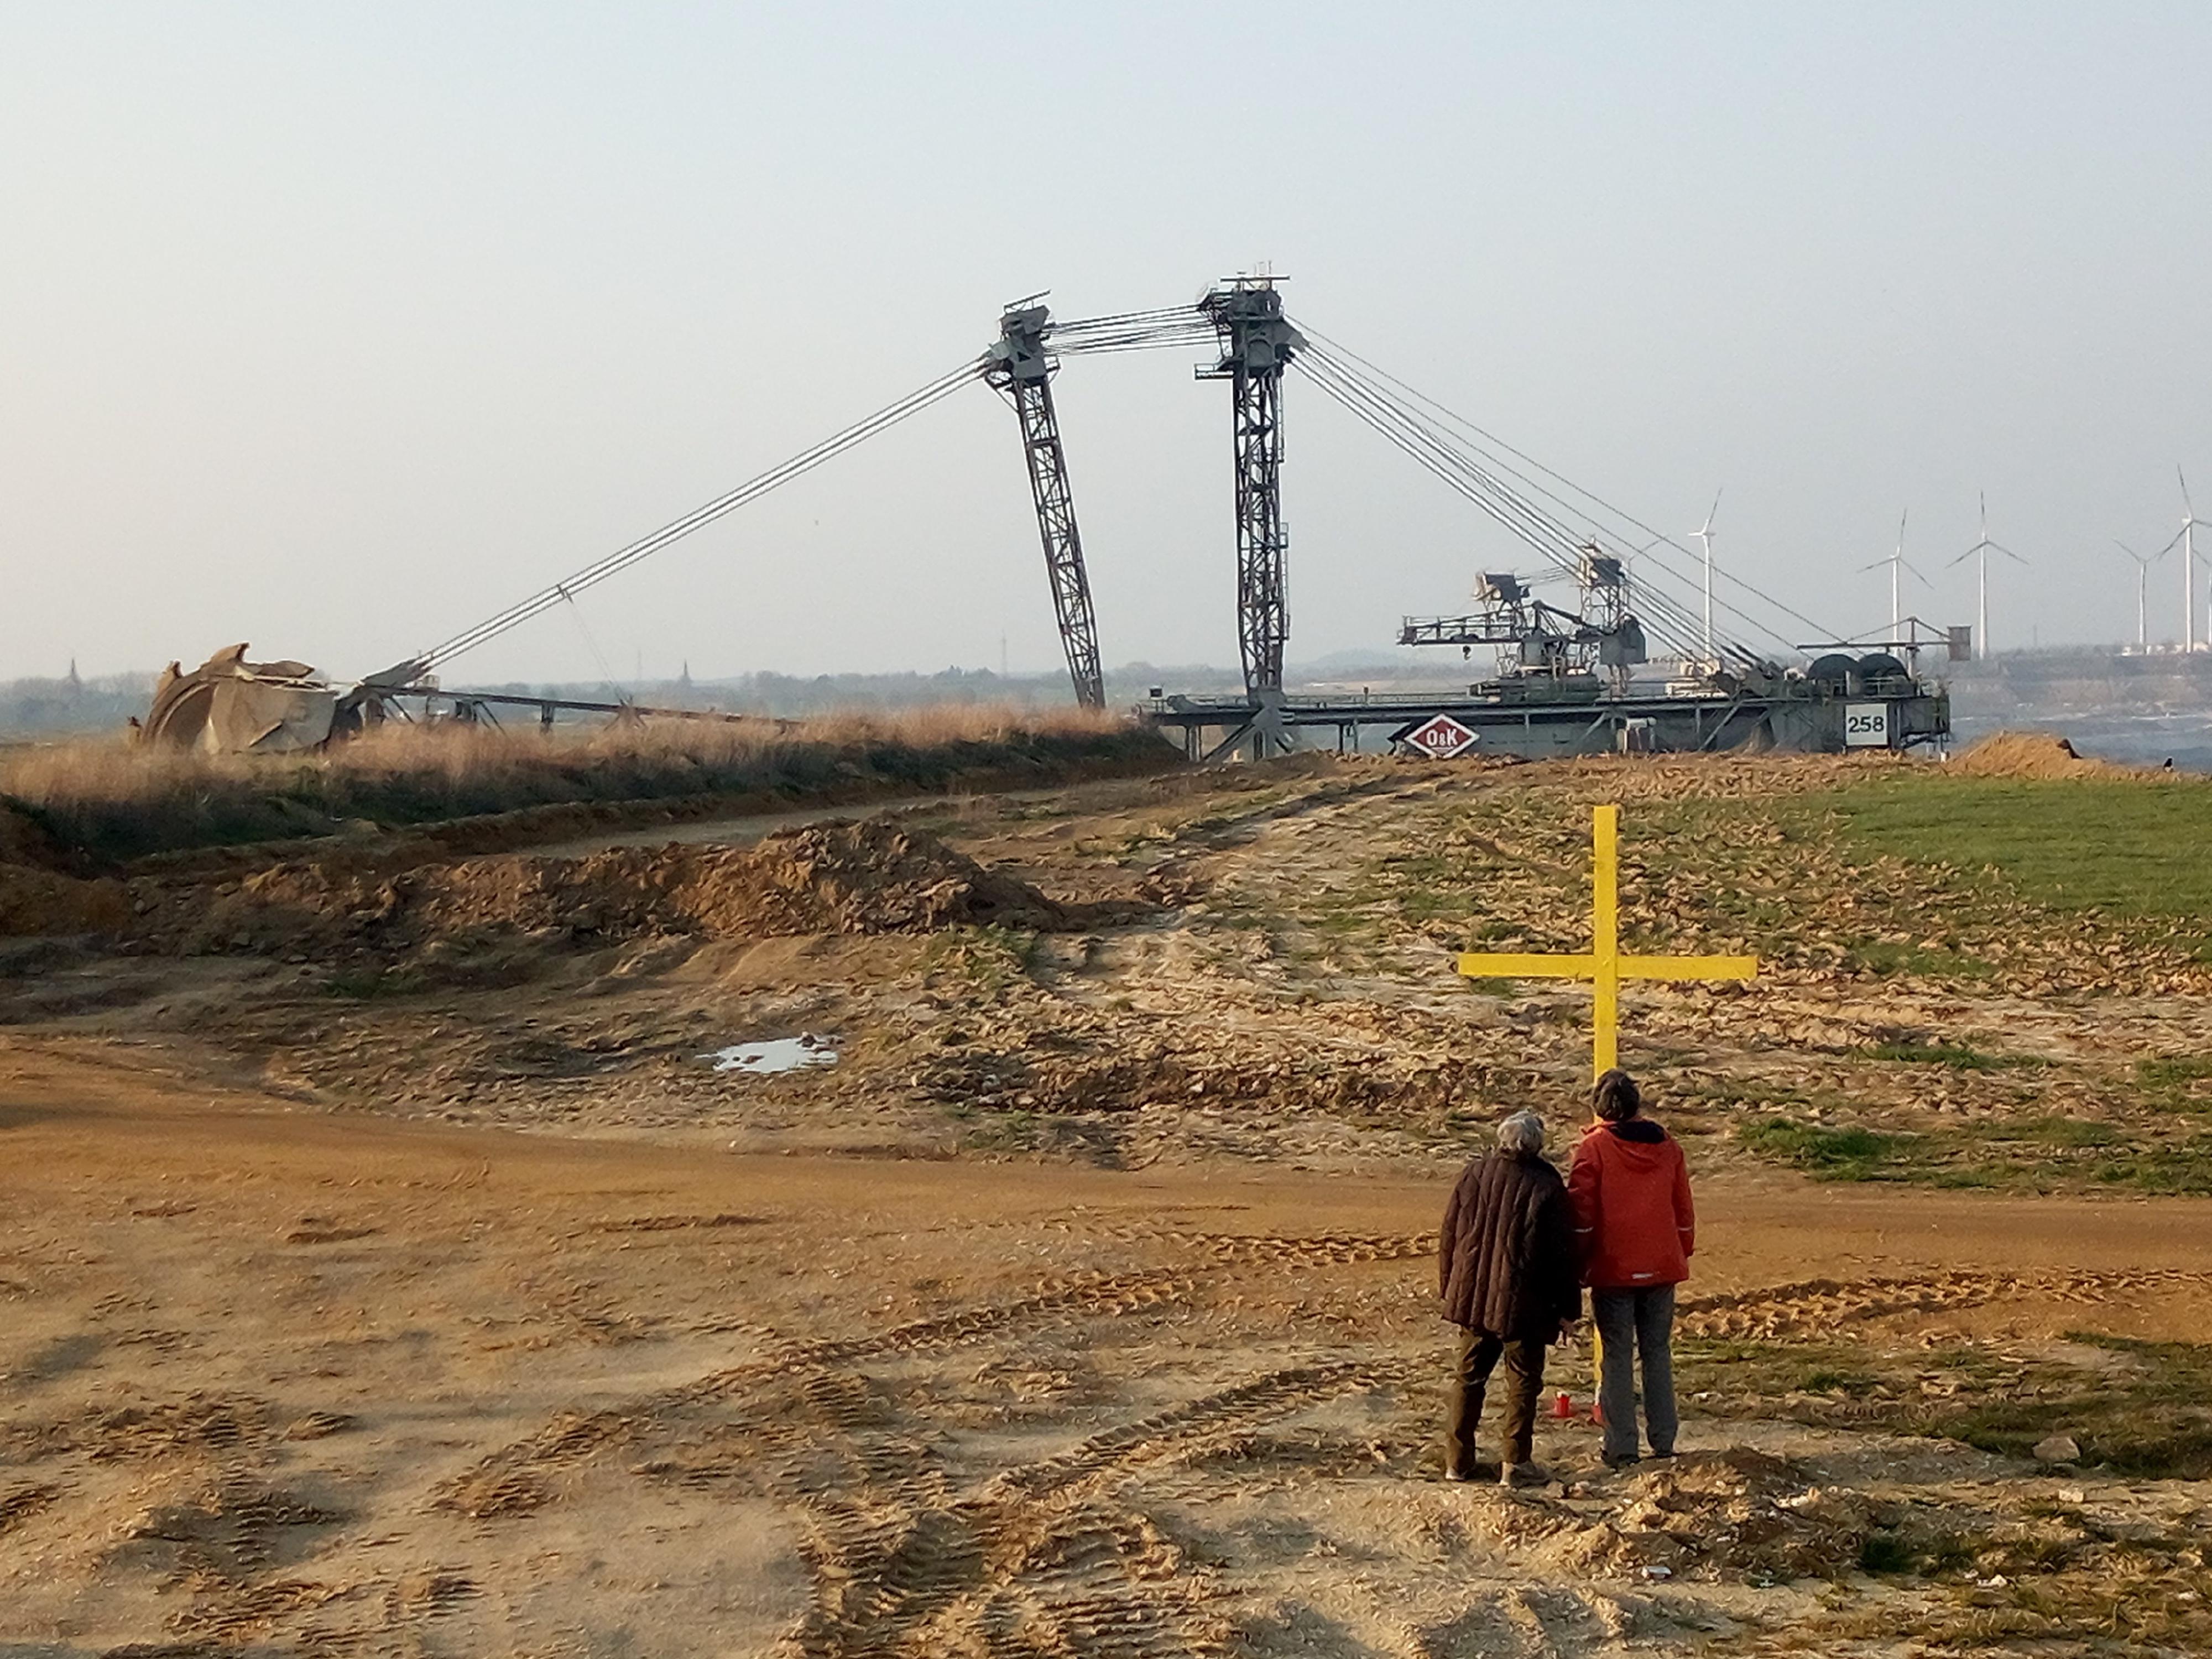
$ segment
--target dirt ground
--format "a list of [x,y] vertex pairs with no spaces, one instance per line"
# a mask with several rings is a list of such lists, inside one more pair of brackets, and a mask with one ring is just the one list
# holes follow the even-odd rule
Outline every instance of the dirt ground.
[[[368,850],[247,877],[137,877],[105,894],[134,924],[5,944],[0,985],[0,1655],[1394,1655],[2212,1650],[2202,1344],[2212,1327],[2212,1199],[2127,1194],[2066,1173],[2107,1141],[2066,1139],[2041,1190],[1814,1181],[1776,1158],[1773,1114],[1886,1113],[2004,1153],[2054,1114],[2148,1141],[2162,1120],[2134,1060],[2212,1051],[2212,1000],[2186,961],[2111,955],[2094,921],[1992,910],[1986,975],[1871,971],[1826,950],[1850,931],[1818,876],[1833,848],[1786,841],[1774,881],[1803,923],[1747,938],[1690,824],[1639,848],[1635,830],[1683,800],[1794,799],[1851,775],[1842,761],[1507,768],[1313,761],[917,807],[851,835],[749,821],[738,852],[528,854],[397,870]],[[1685,1455],[1608,1474],[1586,1418],[1543,1424],[1537,1453],[1561,1479],[1536,1492],[1442,1483],[1436,1444],[1447,1334],[1433,1316],[1433,1228],[1450,1179],[1505,1106],[1534,1101],[1565,1139],[1585,1061],[1577,992],[1462,984],[1450,947],[1568,948],[1589,801],[1625,802],[1630,933],[1662,948],[1754,948],[1769,968],[1752,988],[1638,992],[1625,1043],[1699,1177],[1701,1248],[1680,1318]],[[723,1045],[805,1035],[836,1063],[765,1077],[709,1063]],[[1553,1354],[1552,1380],[1588,1407],[1589,1358],[1579,1342]],[[1913,1056],[1974,1043],[2028,1063],[1966,1068]],[[2075,1455],[2039,1462],[2028,1443],[2070,1431]]]

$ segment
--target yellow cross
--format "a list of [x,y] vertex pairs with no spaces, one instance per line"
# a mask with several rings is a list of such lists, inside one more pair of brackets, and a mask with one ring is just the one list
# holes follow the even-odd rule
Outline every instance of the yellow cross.
[[1618,945],[1618,805],[1601,805],[1593,809],[1594,862],[1594,948],[1589,953],[1551,955],[1531,953],[1462,953],[1457,957],[1457,972],[1471,978],[1552,977],[1589,981],[1595,988],[1593,1078],[1616,1066],[1620,981],[1626,980],[1748,981],[1756,973],[1757,957],[1744,956],[1688,957],[1622,955]]

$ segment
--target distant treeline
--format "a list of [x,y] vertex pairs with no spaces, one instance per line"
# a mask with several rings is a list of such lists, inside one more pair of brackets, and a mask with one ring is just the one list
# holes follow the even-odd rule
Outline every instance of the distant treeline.
[[155,677],[152,673],[110,675],[82,679],[73,672],[61,678],[24,678],[0,684],[0,734],[27,738],[76,733],[125,726],[129,717],[143,714],[149,704]]
[[[1074,702],[1069,679],[1064,672],[1000,675],[992,671],[956,668],[929,673],[846,673],[805,677],[765,672],[721,679],[640,682],[617,686],[600,683],[453,684],[454,689],[603,702],[624,698],[639,703],[799,718],[834,712],[892,710],[949,705],[988,705],[1031,708],[1065,708]],[[1108,671],[1106,683],[1109,707],[1133,705],[1158,685],[1178,690],[1224,690],[1242,684],[1235,672],[1207,667],[1161,668],[1139,662]]]
[[[1072,706],[1073,697],[1065,672],[1001,675],[988,670],[949,668],[937,672],[851,673],[806,677],[764,672],[721,679],[604,682],[473,682],[453,676],[448,689],[601,702],[617,702],[799,718],[840,712],[885,712],[945,705],[1047,709]],[[0,737],[25,738],[121,730],[131,717],[145,714],[155,676],[149,672],[94,678],[31,678],[0,683]],[[1237,671],[1207,666],[1161,666],[1139,662],[1111,669],[1106,673],[1108,707],[1124,709],[1146,697],[1156,686],[1176,691],[1222,692],[1242,686]]]

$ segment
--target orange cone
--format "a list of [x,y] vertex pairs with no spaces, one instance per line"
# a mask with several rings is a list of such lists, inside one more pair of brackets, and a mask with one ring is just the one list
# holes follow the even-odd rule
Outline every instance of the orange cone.
[[1571,1420],[1576,1415],[1571,1395],[1565,1391],[1559,1391],[1556,1395],[1552,1413],[1553,1419],[1559,1420]]

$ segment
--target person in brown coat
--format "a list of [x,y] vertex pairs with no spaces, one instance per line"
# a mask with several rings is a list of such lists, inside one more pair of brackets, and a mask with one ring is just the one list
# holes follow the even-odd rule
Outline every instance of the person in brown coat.
[[1444,1317],[1460,1328],[1448,1401],[1444,1470],[1447,1480],[1474,1479],[1474,1440],[1488,1380],[1502,1358],[1507,1376],[1501,1485],[1535,1486],[1550,1478],[1531,1458],[1546,1344],[1563,1339],[1581,1312],[1578,1267],[1569,1199],[1560,1175],[1541,1155],[1544,1127],[1535,1114],[1522,1110],[1507,1118],[1498,1129],[1498,1150],[1469,1163],[1456,1183],[1443,1219],[1439,1249],[1440,1293]]

